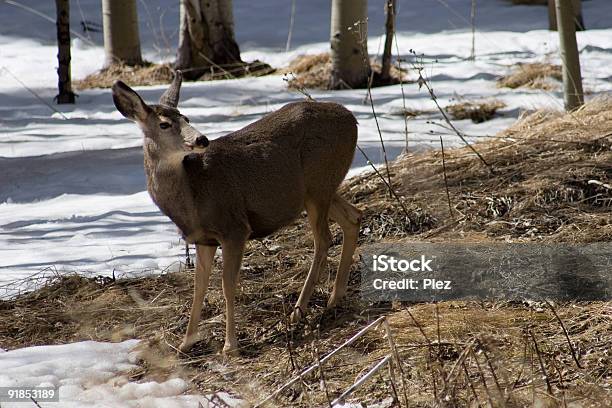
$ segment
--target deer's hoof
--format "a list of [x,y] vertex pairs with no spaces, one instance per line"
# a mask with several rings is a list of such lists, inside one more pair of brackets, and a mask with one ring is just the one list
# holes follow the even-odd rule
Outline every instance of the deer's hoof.
[[184,353],[186,353],[191,350],[194,344],[199,340],[197,336],[193,335],[194,336],[186,336],[184,337],[182,342],[179,347],[179,350]]
[[338,302],[338,300],[334,297],[330,297],[327,303],[327,308],[330,309],[334,308],[337,306]]
[[337,294],[336,292],[332,292],[329,299],[327,304],[327,308],[330,309],[337,307],[340,303],[344,297],[344,294]]
[[222,354],[225,356],[231,357],[235,357],[239,356],[239,352],[237,344],[233,344],[225,343],[224,348],[223,346]]
[[186,353],[192,348],[193,344],[194,343],[188,343],[184,341],[180,344],[179,349],[180,351],[184,353]]
[[290,317],[290,322],[291,324],[295,324],[299,322],[303,317],[303,313],[302,313],[301,309],[296,307],[292,313]]

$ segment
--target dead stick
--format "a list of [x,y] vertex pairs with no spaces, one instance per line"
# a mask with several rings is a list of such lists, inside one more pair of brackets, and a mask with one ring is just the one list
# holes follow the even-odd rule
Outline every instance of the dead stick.
[[[331,397],[330,399],[329,391],[327,386],[326,379],[324,372],[323,365],[322,365],[319,353],[318,348],[314,342],[313,343],[313,350],[315,354],[317,363],[319,368],[320,376],[324,389],[329,408],[332,408]],[[318,332],[317,334],[317,340],[318,338]]]
[[346,390],[337,398],[332,402],[332,406],[344,401],[345,398],[351,394],[364,383],[374,374],[382,367],[389,362],[392,357],[391,355],[388,355],[381,360],[371,369],[363,376]]
[[492,174],[493,170],[491,166],[480,154],[465,138],[461,132],[453,125],[445,111],[442,109],[437,100],[437,98],[433,90],[430,86],[428,82],[419,73],[419,78],[418,82],[424,84],[427,89],[429,93],[431,98],[449,126],[466,145],[471,150],[472,150],[481,161],[487,167]]
[[399,75],[399,80],[402,97],[403,106],[404,114],[403,113],[404,119],[405,145],[405,151],[408,152],[408,134],[409,136],[408,128],[408,124],[406,102],[405,94],[403,84],[403,78],[401,66],[401,61],[400,52],[396,35],[396,31],[394,29],[394,36],[396,48],[397,56],[397,60]]
[[371,86],[368,87],[368,92],[371,108],[375,121],[383,153],[384,160],[387,173],[388,184],[391,185],[391,178],[389,166],[387,156],[386,150],[382,134],[375,109],[371,91]]
[[554,315],[559,323],[563,331],[569,347],[573,358],[578,368],[582,369],[585,367],[582,367],[576,355],[576,353],[569,336],[569,334],[562,320],[559,316],[554,308],[549,302],[548,300],[544,299],[545,302],[551,310]]
[[390,192],[399,204],[400,205],[405,216],[410,220],[410,215],[409,217],[408,211],[403,203],[392,187],[373,164],[363,149],[358,145],[357,146],[358,149],[366,159],[368,164],[372,167],[375,173],[379,176],[386,186]]
[[386,318],[383,323],[386,333],[388,342],[397,365],[400,373],[400,377],[402,385],[403,397],[405,406],[408,407],[407,388],[405,381],[405,375],[402,367],[401,360],[394,341],[390,326]]
[[259,403],[254,406],[259,407],[302,378],[316,369],[320,363],[324,363],[345,347],[349,346],[368,331],[378,326],[385,318],[385,316],[381,316],[369,324],[352,337],[324,357],[318,362],[307,368],[275,391]]
[[400,408],[401,408],[401,404],[400,403],[396,385],[395,382],[395,376],[393,368],[393,361],[394,360],[390,361],[388,365],[389,377],[392,391],[394,400]]
[[428,347],[428,352],[429,360],[428,364],[430,369],[431,377],[432,375],[432,383],[434,395],[437,404],[438,400],[438,395],[436,379],[432,363],[433,347],[431,342],[425,333],[422,327],[414,317],[408,308],[406,311],[419,330],[421,334],[425,339],[427,343]]
[[491,407],[494,407],[493,400],[491,394],[487,385],[486,379],[483,371],[478,360],[478,358],[476,354],[472,348],[471,352],[473,356],[484,388],[487,396],[488,401]]
[[547,385],[547,390],[550,395],[554,395],[552,389],[547,372],[545,368],[544,362],[542,358],[536,338],[532,331],[528,331],[532,339],[538,359],[540,367],[544,376],[545,381]]
[[454,377],[459,374],[454,374],[456,369],[460,364],[464,364],[465,359],[466,359],[474,343],[474,340],[471,340],[464,348],[455,362],[451,368],[451,369],[448,374],[447,381],[447,383],[454,381]]
[[26,90],[42,103],[48,107],[53,111],[61,116],[64,120],[68,120],[68,117],[49,103],[39,95],[35,91],[30,88],[15,75],[6,67],[4,66],[0,68],[6,72],[17,82]]
[[463,362],[462,360],[462,365],[466,378],[479,408],[481,407],[481,405],[479,399],[472,381],[469,375],[469,373],[467,369],[465,363],[465,359]]
[[489,357],[483,345],[480,341],[481,340],[477,340],[480,347],[487,363],[487,365],[492,375],[502,403],[502,407],[505,407],[506,405],[504,396],[504,392],[502,390],[496,374],[495,370]]
[[449,191],[447,179],[447,175],[445,161],[445,155],[442,136],[440,136],[441,151],[442,155],[443,172],[445,188],[446,192],[449,211],[451,218],[454,219],[454,214],[452,208]]

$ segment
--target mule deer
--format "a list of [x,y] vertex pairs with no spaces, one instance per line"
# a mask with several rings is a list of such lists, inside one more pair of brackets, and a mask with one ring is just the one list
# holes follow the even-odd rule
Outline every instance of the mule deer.
[[[347,109],[336,103],[302,102],[291,103],[240,130],[210,142],[189,124],[188,119],[177,110],[182,75],[178,71],[172,84],[162,96],[158,105],[147,105],[136,92],[119,80],[112,87],[114,105],[127,118],[137,123],[144,134],[144,162],[148,190],[154,202],[180,229],[187,242],[196,244],[196,265],[194,298],[187,330],[180,349],[187,352],[196,341],[198,324],[216,249],[221,244],[223,265],[222,284],[226,305],[226,334],[223,353],[237,352],[234,309],[235,291],[244,250],[247,240],[266,236],[295,220],[305,208],[314,236],[314,258],[291,318],[294,322],[300,319],[305,310],[321,271],[325,266],[331,239],[328,218],[335,220],[342,228],[344,237],[341,258],[328,306],[334,307],[346,293],[351,262],[357,243],[361,212],[338,195],[337,190],[351,164],[357,140],[357,121]],[[185,148],[184,142],[201,145],[204,149],[191,151]]]

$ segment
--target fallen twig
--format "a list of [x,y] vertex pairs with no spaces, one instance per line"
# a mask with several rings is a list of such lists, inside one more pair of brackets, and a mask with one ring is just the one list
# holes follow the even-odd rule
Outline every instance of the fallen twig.
[[376,365],[357,381],[346,390],[337,398],[332,402],[332,406],[337,404],[343,402],[345,398],[351,394],[364,383],[374,374],[389,361],[392,357],[390,354],[385,357],[376,364]]
[[319,365],[327,361],[341,350],[354,342],[368,331],[378,326],[385,318],[385,316],[381,316],[369,324],[352,337],[350,338],[341,345],[329,353],[318,362],[312,365],[287,382],[263,400],[254,406],[255,408],[261,406],[270,400],[290,386],[297,382],[299,380],[319,367]]

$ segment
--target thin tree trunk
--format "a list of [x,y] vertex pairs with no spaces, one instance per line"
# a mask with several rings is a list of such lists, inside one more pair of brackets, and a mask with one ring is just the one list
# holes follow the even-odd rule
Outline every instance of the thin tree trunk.
[[476,7],[476,0],[471,0],[471,6],[470,19],[472,35],[472,44],[470,56],[470,60],[474,61],[475,59],[475,33],[476,27],[475,29]]
[[58,51],[58,93],[56,100],[58,104],[75,104],[75,95],[72,90],[71,83],[71,66],[70,31],[69,24],[70,20],[69,13],[69,0],[56,0],[56,11],[57,15],[56,19]]
[[[576,31],[582,31],[586,30],[583,19],[582,12],[581,0],[572,0],[572,6],[574,18],[575,19]],[[553,31],[557,31],[557,27],[556,6],[555,0],[548,0],[549,30]]]
[[104,41],[106,58],[105,65],[108,66],[114,63],[121,63],[132,66],[139,65],[143,63],[140,44],[136,0],[102,0]]
[[232,70],[231,65],[242,64],[239,48],[235,39],[232,0],[181,0],[180,7],[180,20],[179,43],[175,68],[183,70],[186,79],[195,79],[211,69]]
[[330,37],[331,49],[332,71],[330,89],[347,88],[358,88],[367,86],[370,72],[370,67],[367,49],[367,0],[332,0],[331,33]]
[[570,0],[556,0],[556,5],[557,23],[560,41],[560,50],[562,65],[565,108],[569,111],[575,109],[583,104],[583,94],[581,72],[576,37],[574,20]]
[[397,0],[386,0],[386,22],[385,26],[386,34],[383,54],[382,58],[381,79],[384,83],[390,81],[390,76],[392,53],[392,43],[395,30],[396,1]]
[[296,6],[296,0],[292,0],[290,19],[288,34],[287,39],[285,52],[289,52],[291,46],[291,42],[293,31],[294,24],[295,20]]

